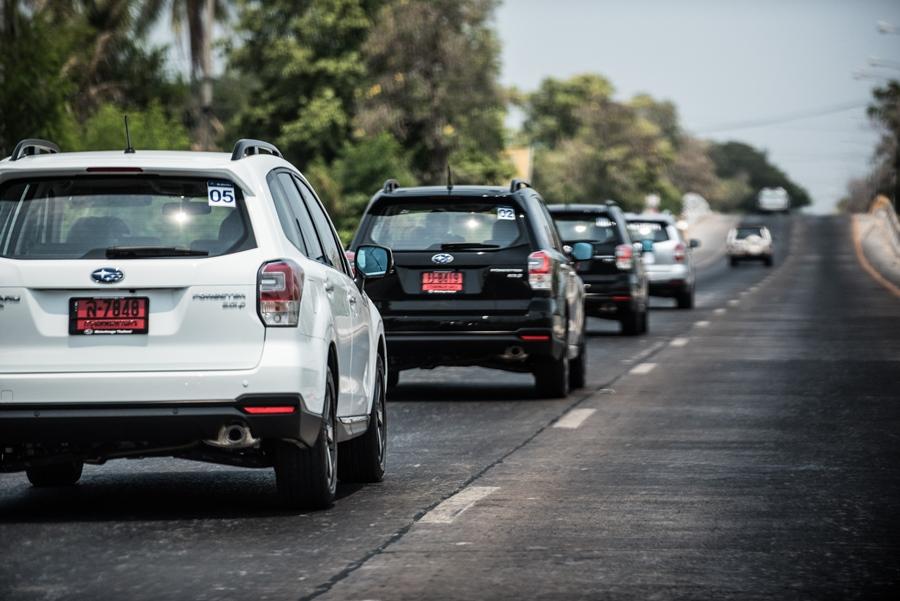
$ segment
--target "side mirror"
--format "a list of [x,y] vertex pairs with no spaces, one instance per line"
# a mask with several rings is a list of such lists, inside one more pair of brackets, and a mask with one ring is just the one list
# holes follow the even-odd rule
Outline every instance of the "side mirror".
[[689,244],[690,248],[697,248],[701,246],[701,244],[700,240],[691,238],[689,241]]
[[373,245],[362,245],[356,249],[354,259],[355,271],[362,279],[374,279],[383,277],[393,270],[393,257],[392,252],[389,248]]
[[576,261],[585,261],[591,259],[593,255],[593,245],[586,242],[578,242],[571,248],[571,254]]

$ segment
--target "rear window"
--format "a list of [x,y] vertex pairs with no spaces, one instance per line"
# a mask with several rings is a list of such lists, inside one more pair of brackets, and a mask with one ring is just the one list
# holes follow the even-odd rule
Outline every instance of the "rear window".
[[664,242],[670,239],[666,225],[664,223],[652,221],[628,221],[628,228],[633,240],[650,240],[654,242]]
[[0,190],[0,256],[17,259],[152,258],[186,256],[217,256],[256,247],[240,188],[229,181],[202,178],[79,176],[80,177],[18,180],[7,183]]
[[524,213],[511,202],[472,200],[456,198],[403,202],[384,202],[373,207],[365,241],[401,251],[426,251],[456,249],[477,249],[492,250],[512,247],[525,242]]
[[736,236],[737,239],[742,239],[747,238],[751,236],[757,236],[762,237],[762,229],[759,227],[741,227],[737,229]]
[[592,243],[596,252],[613,252],[614,247],[623,242],[616,222],[605,215],[565,214],[558,214],[553,215],[560,235],[566,244],[572,244],[578,242],[588,242]]

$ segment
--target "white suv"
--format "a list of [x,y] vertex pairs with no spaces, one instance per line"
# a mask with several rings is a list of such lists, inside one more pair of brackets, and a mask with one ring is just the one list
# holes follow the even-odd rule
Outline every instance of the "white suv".
[[278,490],[290,507],[324,508],[333,502],[337,480],[378,482],[384,475],[386,439],[384,388],[386,351],[381,317],[364,292],[365,277],[378,277],[392,269],[391,251],[374,245],[357,251],[356,280],[328,216],[307,180],[270,143],[239,140],[232,154],[187,152],[113,152],[63,153],[51,142],[25,139],[0,166],[0,472],[25,471],[34,486],[75,484],[85,464],[123,457],[169,456],[242,466],[274,467]]

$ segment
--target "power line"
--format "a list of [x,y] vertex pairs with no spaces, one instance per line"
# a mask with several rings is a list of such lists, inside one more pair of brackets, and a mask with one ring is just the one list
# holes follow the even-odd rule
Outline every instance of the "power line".
[[818,117],[854,109],[863,108],[868,105],[868,101],[854,101],[807,111],[791,113],[775,117],[714,125],[695,131],[695,135],[705,135],[719,132],[763,127]]

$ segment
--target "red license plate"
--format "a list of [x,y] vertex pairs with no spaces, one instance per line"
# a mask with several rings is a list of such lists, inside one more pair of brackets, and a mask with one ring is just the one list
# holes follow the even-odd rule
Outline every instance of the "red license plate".
[[149,299],[145,297],[118,297],[114,298],[71,298],[69,306],[69,335],[114,335],[147,334],[149,324]]
[[422,291],[430,293],[456,293],[463,291],[463,274],[460,272],[422,272]]

